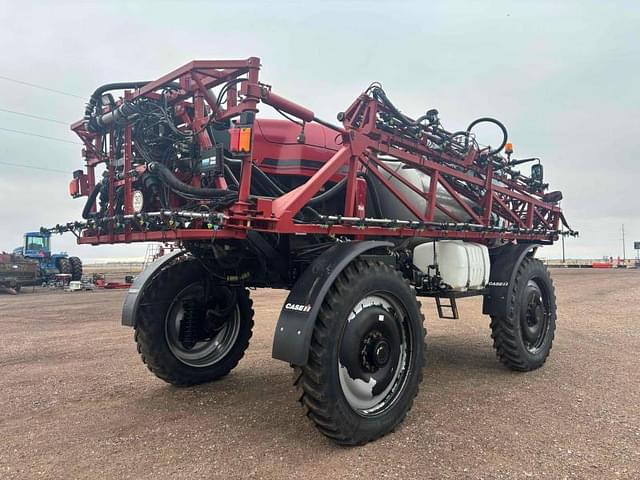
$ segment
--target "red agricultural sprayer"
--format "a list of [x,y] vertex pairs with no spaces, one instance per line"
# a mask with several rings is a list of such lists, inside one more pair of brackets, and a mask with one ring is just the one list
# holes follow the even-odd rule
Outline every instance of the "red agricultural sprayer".
[[[69,190],[73,197],[87,197],[82,221],[57,226],[50,231],[73,231],[79,243],[100,244],[175,240],[182,248],[158,260],[136,278],[123,307],[123,324],[132,326],[142,359],[159,378],[176,385],[191,385],[221,378],[237,365],[250,341],[254,313],[248,287],[290,289],[275,329],[273,356],[292,364],[307,414],[322,433],[343,444],[361,444],[389,432],[405,417],[419,388],[424,360],[425,334],[418,296],[435,297],[440,317],[457,318],[456,297],[484,295],[483,312],[491,317],[492,336],[499,359],[510,369],[526,371],[540,367],[548,356],[555,330],[556,308],[554,288],[545,266],[533,256],[538,246],[552,244],[563,232],[572,233],[559,207],[560,192],[547,192],[539,159],[514,160],[504,125],[492,118],[475,119],[464,131],[445,131],[435,109],[413,120],[395,107],[379,84],[373,84],[337,117],[341,126],[321,120],[311,110],[285,99],[260,80],[259,58],[231,61],[193,61],[156,80],[110,84],[98,88],[90,98],[83,119],[71,126],[84,143],[85,170],[75,171]],[[502,132],[504,138],[496,148],[480,146],[474,134],[474,126],[489,122]],[[285,117],[280,120],[257,118],[265,105]],[[514,166],[532,161],[531,176],[522,175]]]

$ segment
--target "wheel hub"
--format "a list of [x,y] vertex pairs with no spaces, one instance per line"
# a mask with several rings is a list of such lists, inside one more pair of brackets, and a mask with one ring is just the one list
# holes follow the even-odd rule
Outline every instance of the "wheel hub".
[[377,367],[381,367],[387,364],[390,358],[390,346],[386,340],[381,340],[376,344],[373,352],[374,362]]
[[360,364],[364,371],[373,373],[377,371],[388,363],[391,357],[391,347],[388,339],[378,329],[373,329],[366,334],[362,340],[361,345],[361,353]]
[[404,372],[404,363],[407,357],[407,339],[402,324],[402,317],[392,303],[380,296],[370,296],[358,302],[350,314],[341,339],[339,358],[339,372],[342,389],[348,403],[358,412],[366,415],[385,407],[385,399],[390,395],[399,378]]
[[533,352],[537,350],[544,339],[547,323],[547,317],[546,308],[543,299],[542,292],[536,281],[532,280],[528,282],[525,290],[523,310],[521,317],[522,337],[526,347],[529,351]]

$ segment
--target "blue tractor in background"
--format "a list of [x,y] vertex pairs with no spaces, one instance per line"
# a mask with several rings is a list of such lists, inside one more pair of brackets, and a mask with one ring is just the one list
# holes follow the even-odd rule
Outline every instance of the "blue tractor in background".
[[22,246],[14,249],[14,254],[22,256],[26,258],[37,260],[39,264],[39,277],[44,282],[48,281],[58,274],[71,274],[71,281],[81,280],[83,271],[81,259],[77,257],[69,257],[66,252],[55,253],[51,254],[50,243],[51,233],[33,232],[28,232],[24,234],[24,241]]

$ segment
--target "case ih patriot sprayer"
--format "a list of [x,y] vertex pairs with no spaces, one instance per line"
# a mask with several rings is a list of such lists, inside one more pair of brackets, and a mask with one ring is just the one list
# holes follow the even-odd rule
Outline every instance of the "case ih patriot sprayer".
[[[84,143],[85,170],[74,171],[69,193],[75,197],[87,196],[82,221],[57,226],[50,231],[74,231],[80,243],[93,245],[147,241],[176,241],[183,248],[156,261],[136,279],[123,306],[123,324],[133,327],[138,350],[150,370],[161,379],[180,387],[214,380],[234,369],[248,345],[255,319],[248,288],[266,287],[290,290],[274,331],[273,356],[294,366],[302,404],[320,432],[342,444],[364,444],[394,429],[408,413],[421,381],[425,349],[425,331],[418,296],[435,297],[440,316],[457,318],[456,297],[484,295],[483,312],[491,317],[492,336],[499,360],[515,371],[538,369],[548,356],[554,335],[556,312],[554,289],[545,265],[533,257],[537,247],[557,241],[565,221],[558,204],[562,194],[547,191],[538,159],[512,160],[505,127],[493,118],[479,118],[465,130],[450,132],[442,127],[435,109],[414,120],[399,111],[378,84],[373,84],[338,116],[339,127],[317,118],[311,110],[285,99],[260,80],[259,58],[234,61],[194,61],[156,80],[102,85],[89,99],[84,118],[71,126]],[[489,121],[502,131],[505,139],[495,148],[480,146],[473,132],[475,125]],[[282,120],[256,118],[263,104],[285,116]],[[535,160],[530,176],[521,175],[513,166]]]

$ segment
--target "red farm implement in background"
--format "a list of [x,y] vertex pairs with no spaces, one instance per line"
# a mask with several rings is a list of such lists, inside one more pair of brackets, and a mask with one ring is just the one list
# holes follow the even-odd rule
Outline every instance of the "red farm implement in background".
[[[379,84],[373,84],[338,116],[339,126],[317,118],[313,111],[283,98],[259,79],[259,58],[234,61],[194,61],[156,80],[103,85],[92,94],[83,119],[71,126],[84,143],[83,153],[86,169],[74,172],[69,192],[75,197],[87,196],[82,221],[56,226],[52,231],[72,231],[81,243],[94,244],[176,240],[182,248],[158,259],[137,278],[125,301],[122,323],[135,327],[137,344],[149,368],[162,379],[177,385],[190,385],[220,378],[236,366],[247,347],[254,321],[247,286],[290,289],[275,330],[273,356],[295,366],[302,401],[319,430],[342,444],[369,442],[393,429],[410,408],[420,382],[424,348],[423,319],[416,296],[435,296],[440,316],[457,318],[456,297],[484,295],[483,312],[491,316],[492,335],[500,360],[511,369],[527,371],[540,367],[549,354],[556,320],[555,295],[548,271],[533,255],[539,246],[553,244],[563,232],[572,234],[559,207],[561,192],[548,192],[539,158],[513,159],[505,125],[490,117],[476,119],[463,131],[444,130],[435,108],[415,120],[400,112]],[[472,131],[480,123],[493,124],[504,136],[496,148],[481,146]],[[257,118],[264,105],[286,117],[278,120]],[[513,167],[533,161],[529,177]]]

